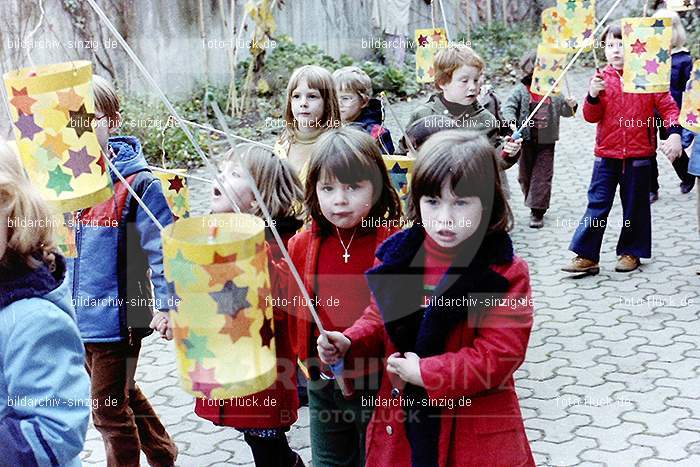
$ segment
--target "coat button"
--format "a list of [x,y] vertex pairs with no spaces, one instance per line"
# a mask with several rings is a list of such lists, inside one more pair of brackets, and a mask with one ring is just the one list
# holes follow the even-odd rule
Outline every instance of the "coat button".
[[400,393],[400,391],[398,388],[394,387],[391,391],[391,396],[392,398],[396,398],[399,397]]
[[386,429],[387,434],[391,436],[393,433],[393,429],[389,424],[388,426],[387,424]]

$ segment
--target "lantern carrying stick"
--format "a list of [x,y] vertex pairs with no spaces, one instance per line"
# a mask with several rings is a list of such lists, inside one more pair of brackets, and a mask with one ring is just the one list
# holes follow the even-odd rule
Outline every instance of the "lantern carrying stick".
[[386,104],[390,114],[395,121],[401,132],[405,142],[408,147],[413,154],[417,153],[411,141],[408,137],[402,125],[397,116],[394,112],[392,107],[384,91],[383,90],[380,94],[382,99]]

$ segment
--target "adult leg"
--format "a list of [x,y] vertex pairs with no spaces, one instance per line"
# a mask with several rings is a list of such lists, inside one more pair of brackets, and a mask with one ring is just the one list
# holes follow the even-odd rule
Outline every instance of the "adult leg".
[[626,165],[620,183],[620,195],[623,211],[623,222],[617,246],[617,255],[630,255],[639,258],[651,258],[651,211],[648,198],[642,195],[649,192],[648,181],[650,180],[649,173],[651,169],[651,162],[655,158],[645,158],[643,159],[633,159],[625,161]]

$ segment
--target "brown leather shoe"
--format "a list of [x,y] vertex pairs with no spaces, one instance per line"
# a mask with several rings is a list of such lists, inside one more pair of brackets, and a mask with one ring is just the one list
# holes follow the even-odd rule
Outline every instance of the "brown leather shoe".
[[565,272],[576,273],[583,273],[591,275],[595,275],[599,273],[599,264],[592,260],[578,256],[573,259],[569,265],[562,268],[561,270]]
[[631,255],[623,255],[619,257],[619,258],[617,263],[615,267],[615,271],[620,272],[630,272],[636,270],[640,266],[640,262],[639,258]]

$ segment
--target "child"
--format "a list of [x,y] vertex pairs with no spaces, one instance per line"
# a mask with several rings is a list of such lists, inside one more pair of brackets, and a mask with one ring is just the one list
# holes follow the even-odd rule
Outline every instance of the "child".
[[[573,117],[577,108],[577,102],[571,97],[565,99],[557,94],[547,98],[533,118],[533,127],[525,126],[522,131],[524,143],[519,163],[519,181],[525,200],[525,204],[531,211],[529,227],[541,229],[544,225],[543,217],[550,205],[554,161],[555,145],[559,137],[559,123],[561,117]],[[525,54],[521,60],[520,67],[524,75],[520,83],[514,87],[503,108],[503,116],[506,121],[513,122],[514,126],[520,127],[542,99],[542,96],[535,94],[530,89],[536,57],[536,53],[532,51]]]
[[341,120],[338,101],[332,76],[326,69],[313,65],[306,65],[296,69],[290,78],[287,88],[287,93],[285,117],[286,128],[275,146],[275,151],[280,157],[288,158],[292,169],[303,179],[304,169],[320,135],[328,129],[340,126]]
[[344,357],[346,362],[355,358],[379,354],[386,357],[386,371],[376,400],[389,402],[377,406],[367,431],[367,464],[407,466],[534,466],[513,381],[513,374],[524,360],[533,320],[528,264],[514,254],[508,231],[513,219],[500,185],[493,147],[485,137],[461,130],[450,130],[428,139],[417,158],[410,191],[409,217],[414,221],[413,226],[390,237],[377,251],[378,265],[366,273],[372,296],[371,305],[359,320],[343,332],[329,332],[318,339],[318,352],[323,362],[332,363]]
[[[172,466],[177,455],[177,448],[144,395],[135,384],[134,379],[142,338],[150,333],[149,327],[163,329],[167,323],[168,309],[175,306],[163,273],[163,261],[160,231],[116,176],[110,171],[115,192],[114,197],[100,204],[76,213],[76,232],[77,258],[69,261],[68,274],[80,330],[86,353],[86,367],[91,378],[91,396],[96,401],[92,412],[94,424],[104,440],[108,466],[138,466],[141,449],[152,466]],[[94,76],[93,83],[95,102],[95,132],[103,151],[163,226],[173,223],[173,217],[162,191],[159,180],[149,171],[138,140],[131,136],[108,137],[121,125],[120,103],[113,86],[102,77]],[[153,302],[159,311],[153,315]],[[155,294],[155,301],[152,296],[151,280]]]
[[[316,300],[318,313],[325,328],[331,330],[344,330],[356,320],[368,304],[370,293],[362,273],[372,266],[375,249],[397,228],[401,214],[399,198],[390,181],[378,147],[370,136],[358,130],[345,127],[327,132],[320,138],[309,167],[305,190],[305,206],[312,220],[310,228],[299,233],[290,240],[290,255],[311,298]],[[314,344],[318,331],[296,285],[291,283],[288,290],[295,292],[292,300],[296,304],[290,332],[301,361],[306,367],[310,376],[308,393],[309,399],[312,457],[314,465],[363,466],[365,430],[373,408],[363,406],[363,398],[374,394],[379,367],[368,364],[347,373],[348,385],[355,388],[354,396],[346,400],[329,378],[317,359]]]
[[[418,107],[411,116],[408,125],[423,117],[431,115],[444,115],[453,118],[461,128],[478,131],[488,137],[493,146],[497,149],[499,170],[503,172],[516,162],[522,139],[514,141],[509,135],[502,144],[499,135],[502,124],[478,102],[485,64],[481,57],[470,47],[463,44],[456,44],[440,50],[436,55],[434,60],[435,76],[435,86],[439,92],[431,96],[428,101]],[[399,152],[406,154],[407,148],[402,139]],[[501,178],[507,194],[507,180],[504,173]]]
[[668,126],[671,134],[661,147],[670,160],[675,160],[681,154],[680,129],[678,122],[679,111],[670,93],[632,94],[622,92],[622,76],[624,61],[621,26],[618,21],[608,26],[602,35],[608,65],[603,71],[597,71],[590,84],[583,110],[585,121],[597,124],[594,168],[588,194],[588,208],[573,237],[569,249],[578,255],[562,271],[597,275],[599,271],[598,263],[603,236],[616,191],[619,184],[623,211],[623,223],[617,247],[618,260],[615,270],[619,272],[629,272],[639,268],[640,257],[649,258],[651,254],[651,216],[648,196],[651,164],[656,154],[656,139],[653,124],[653,114],[656,109]]
[[[301,457],[290,448],[285,434],[296,420],[299,403],[296,386],[296,357],[293,353],[288,332],[287,315],[279,307],[274,307],[274,319],[275,341],[278,363],[278,379],[271,387],[247,397],[215,402],[197,398],[195,405],[196,414],[218,425],[231,426],[244,433],[244,438],[251,450],[257,467],[291,467],[304,465]],[[300,206],[303,194],[301,184],[285,160],[278,157],[272,152],[259,147],[240,145],[226,155],[222,176],[225,191],[231,195],[242,212],[262,217],[262,212],[246,179],[243,167],[250,173],[262,196],[285,246],[302,224],[295,209]],[[275,297],[281,295],[279,282],[284,282],[275,272],[273,262],[282,260],[282,254],[268,226],[265,237],[269,243],[270,273]],[[235,212],[233,206],[219,188],[214,188],[212,198],[212,212]],[[276,406],[264,406],[264,400],[276,400]]]
[[[671,87],[670,92],[680,110],[682,103],[682,96],[684,92],[692,70],[692,58],[689,51],[685,46],[686,42],[686,33],[678,13],[672,10],[662,9],[655,12],[653,16],[658,17],[671,18],[672,22]],[[688,166],[689,158],[684,150],[680,157],[672,161],[672,165],[680,181],[680,192],[685,194],[691,191],[695,183],[695,177],[688,174]],[[651,204],[658,200],[658,164],[656,158],[652,158],[652,176],[649,196]],[[668,133],[662,125],[658,125],[659,138],[665,141],[668,137]]]
[[[2,465],[40,465],[81,466],[80,457],[88,425],[90,401],[89,382],[84,366],[84,352],[75,320],[68,284],[64,281],[65,263],[53,243],[50,213],[39,193],[33,188],[23,172],[17,157],[4,143],[0,141],[0,357],[0,445],[2,449]],[[31,404],[26,401],[55,401],[59,404]],[[32,227],[18,227],[18,221],[25,222]]]
[[340,113],[343,123],[355,125],[360,129],[372,135],[379,146],[382,154],[394,154],[394,147],[389,130],[383,126],[384,115],[381,101],[375,98],[371,98],[372,92],[372,84],[371,79],[361,68],[354,66],[348,66],[336,70],[333,75],[340,107]]

